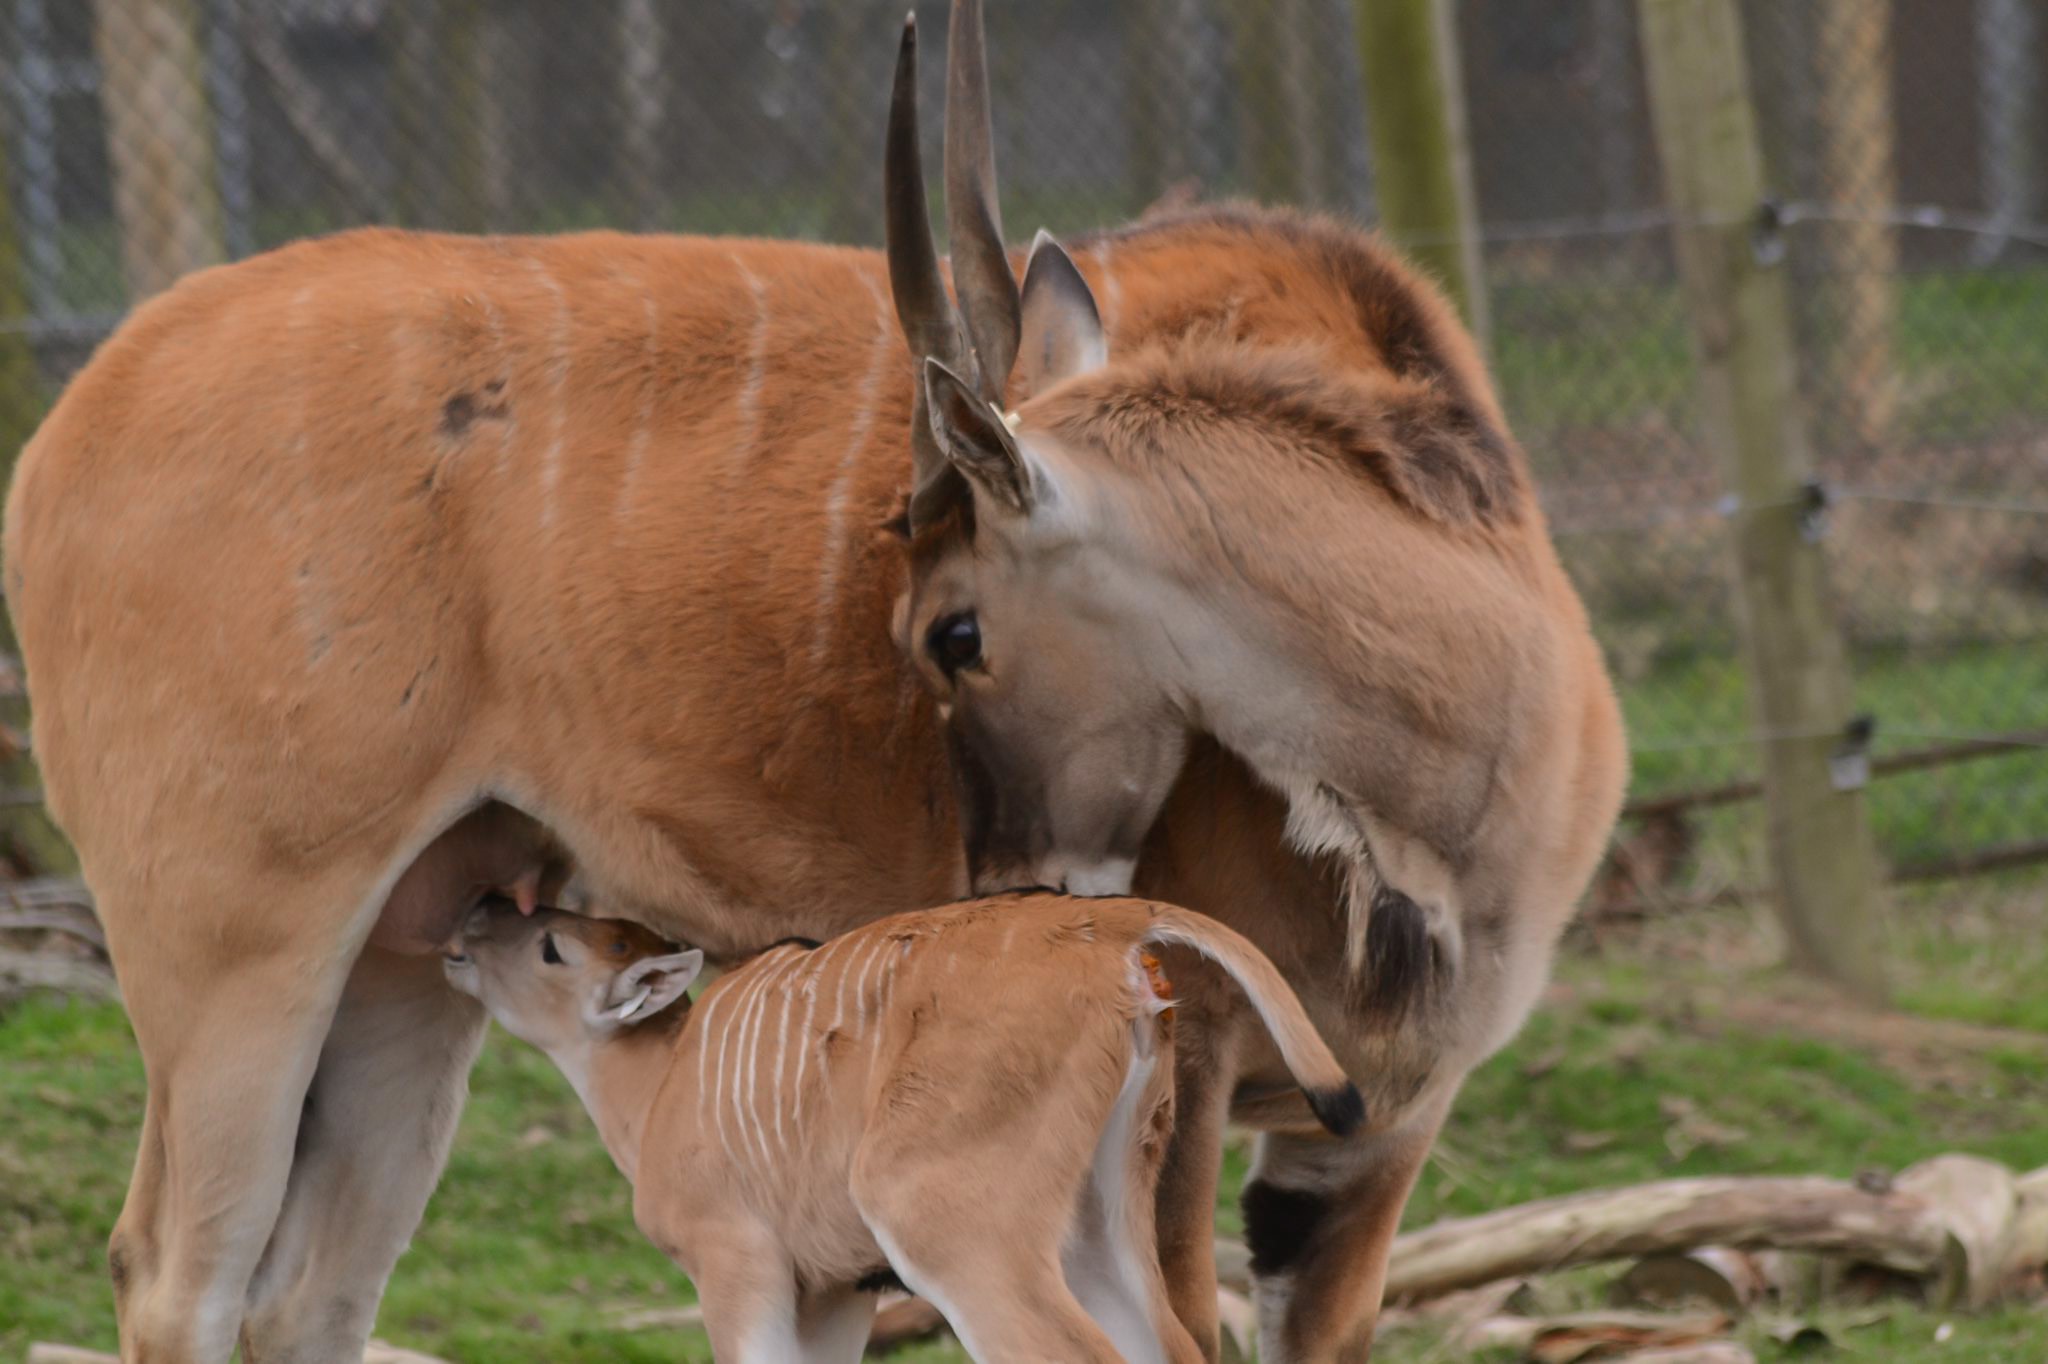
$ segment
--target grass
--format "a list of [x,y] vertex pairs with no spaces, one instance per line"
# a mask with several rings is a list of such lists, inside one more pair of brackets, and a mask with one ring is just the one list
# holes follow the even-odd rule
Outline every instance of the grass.
[[[1565,958],[1552,997],[1517,1041],[1473,1076],[1408,1213],[1411,1224],[1572,1190],[1688,1174],[1817,1172],[1845,1176],[1947,1150],[1972,1150],[2025,1170],[2048,1163],[2048,1072],[2029,1038],[1965,1051],[1940,1033],[1899,1044],[1786,1027],[1786,1011],[1826,1023],[1837,1011],[1771,961],[1768,928],[1739,911],[1655,927],[1629,940],[1583,942]],[[462,1362],[708,1360],[703,1338],[690,1332],[622,1333],[611,1324],[619,1310],[689,1302],[688,1283],[633,1230],[627,1193],[567,1087],[539,1055],[495,1033],[478,1068],[451,1166],[384,1302],[379,1335]],[[141,1107],[141,1070],[118,1008],[41,999],[17,1004],[0,1018],[0,1360],[17,1358],[34,1338],[110,1346],[112,1314],[101,1254],[126,1178]],[[1901,1362],[2039,1360],[2048,1354],[2048,1315],[2025,1307],[1954,1320],[1951,1340],[1934,1343],[1942,1317],[1899,1306],[1884,1321],[1846,1334],[1853,1357]],[[1973,983],[1970,957],[1931,954],[1905,963],[1908,1001],[1956,1016]],[[1996,921],[2014,943],[2040,939],[2047,914],[2038,888],[2009,897]],[[1234,1234],[1244,1150],[1230,1152],[1218,1227]],[[1427,1335],[1393,1340],[1385,1357],[1402,1364],[1443,1358]],[[963,1357],[942,1342],[897,1355],[916,1364],[955,1364]],[[2039,994],[2021,979],[1997,979],[1979,993]],[[1579,1299],[1598,1292],[1598,1275],[1573,1280]],[[2048,1018],[2026,1017],[2048,1045]],[[1756,1001],[1776,1001],[1779,1013],[1758,1017]],[[1787,1357],[1764,1340],[1763,1359]]]
[[[1496,372],[1512,419],[1523,433],[1634,425],[1652,417],[1677,417],[1692,411],[1693,360],[1682,298],[1675,284],[1578,272],[1560,277],[1520,279],[1504,273],[1491,292]],[[2037,270],[1927,270],[1897,277],[1896,358],[1902,402],[1899,428],[1929,440],[1972,440],[2048,414],[2048,399],[2036,377],[2048,369],[2048,334],[2037,324],[2048,304],[2048,272]],[[1812,314],[1808,331],[1829,331],[1824,297],[1806,298]],[[1855,287],[1853,283],[1827,282],[1828,289]]]

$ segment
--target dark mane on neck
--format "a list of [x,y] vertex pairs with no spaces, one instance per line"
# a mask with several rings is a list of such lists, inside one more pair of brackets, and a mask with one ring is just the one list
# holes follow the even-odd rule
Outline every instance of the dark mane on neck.
[[1445,297],[1405,264],[1373,233],[1330,216],[1228,200],[1166,213],[1125,226],[1074,239],[1074,249],[1140,250],[1175,243],[1215,242],[1263,256],[1288,260],[1310,271],[1319,283],[1348,300],[1361,333],[1379,350],[1391,372],[1403,377],[1423,377],[1448,385],[1469,404],[1491,414],[1492,402],[1470,342]]
[[1351,373],[1309,346],[1261,347],[1228,341],[1200,340],[1149,348],[1048,395],[1035,418],[1064,440],[1098,451],[1131,474],[1201,479],[1203,466],[1221,461],[1241,467],[1248,477],[1266,477],[1289,464],[1325,466],[1368,479],[1407,510],[1447,525],[1492,525],[1516,520],[1524,502],[1523,483],[1504,437],[1438,382],[1392,375]]

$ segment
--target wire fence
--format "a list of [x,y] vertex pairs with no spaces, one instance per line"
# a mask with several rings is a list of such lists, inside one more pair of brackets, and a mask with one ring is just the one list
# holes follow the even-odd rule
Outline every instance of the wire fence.
[[[880,120],[903,0],[0,0],[0,448],[10,453],[132,301],[190,268],[367,221],[475,231],[554,231],[591,226],[878,241]],[[1756,244],[1788,265],[1796,316],[1797,394],[1817,460],[1831,591],[1882,771],[1869,806],[1884,856],[1907,875],[1996,866],[1998,874],[1909,893],[1944,907],[2040,899],[2044,881],[2023,868],[2048,828],[2048,279],[2048,0],[1749,0],[1744,33],[1772,202],[1759,209]],[[1732,505],[1701,442],[1696,364],[1671,244],[1633,0],[1461,0],[1454,11],[1494,365],[1566,560],[1590,607],[1626,702],[1636,753],[1635,796],[1662,811],[1623,829],[1632,853],[1600,896],[1712,899],[1767,880],[1754,801],[1674,802],[1674,792],[1739,789],[1759,772],[1727,562]],[[991,7],[991,61],[1005,211],[1013,231],[1071,230],[1128,219],[1162,196],[1248,194],[1373,220],[1375,181],[1354,0],[1035,0]],[[928,107],[937,107],[941,62],[926,63]]]

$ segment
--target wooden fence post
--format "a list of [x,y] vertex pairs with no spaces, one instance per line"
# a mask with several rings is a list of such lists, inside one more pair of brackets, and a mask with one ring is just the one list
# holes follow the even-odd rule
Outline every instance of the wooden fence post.
[[1857,443],[1867,450],[1882,448],[1893,439],[1898,396],[1894,349],[1899,260],[1897,232],[1882,216],[1893,209],[1899,196],[1894,158],[1891,0],[1823,0],[1816,13],[1813,75],[1818,97],[1819,197],[1842,216],[1820,229],[1828,272],[1833,282],[1824,352],[1831,380],[1830,396]]
[[1388,238],[1441,281],[1483,347],[1487,345],[1489,325],[1461,75],[1450,0],[1354,0],[1379,216]]
[[1736,0],[1641,0],[1642,35],[1655,129],[1681,273],[1697,351],[1702,434],[1737,505],[1732,518],[1737,592],[1756,725],[1761,729],[1766,811],[1774,876],[1795,959],[1871,998],[1884,992],[1884,918],[1880,871],[1859,788],[1837,790],[1830,764],[1849,720],[1851,688],[1842,642],[1827,606],[1822,551],[1806,534],[1810,456],[1794,390],[1798,378],[1781,245],[1764,213],[1764,188]]
[[132,304],[167,287],[182,274],[220,262],[224,256],[210,108],[206,96],[195,0],[96,0],[95,47],[101,74],[101,93],[123,250],[123,268]]
[[30,328],[35,319],[27,285],[27,260],[9,189],[7,141],[0,137],[0,477],[10,472],[20,448],[32,435],[43,414],[46,397]]

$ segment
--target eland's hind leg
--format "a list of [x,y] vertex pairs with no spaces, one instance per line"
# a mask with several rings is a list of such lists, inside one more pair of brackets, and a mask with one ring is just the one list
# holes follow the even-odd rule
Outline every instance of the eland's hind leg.
[[372,946],[364,950],[351,971],[306,1098],[283,1208],[249,1289],[242,1343],[247,1364],[324,1364],[361,1359],[389,1273],[416,1227],[444,1165],[466,1094],[466,1080],[484,1033],[485,1015],[473,999],[448,988],[437,956],[404,956]]
[[1362,1364],[1369,1359],[1391,1248],[1407,1198],[1427,1158],[1449,1102],[1449,1097],[1395,1130],[1338,1139],[1322,1135],[1265,1134],[1260,1139],[1258,1156],[1243,1195],[1247,1245],[1251,1253],[1262,1364]]
[[353,947],[348,931],[375,888],[360,877],[238,878],[221,865],[192,868],[189,877],[160,861],[146,884],[96,883],[114,963],[148,1076],[147,1108],[133,1178],[108,1248],[123,1358],[130,1364],[225,1364],[237,1342],[246,1290],[283,1203],[301,1108],[348,972]]

